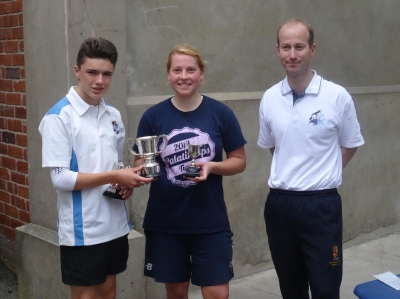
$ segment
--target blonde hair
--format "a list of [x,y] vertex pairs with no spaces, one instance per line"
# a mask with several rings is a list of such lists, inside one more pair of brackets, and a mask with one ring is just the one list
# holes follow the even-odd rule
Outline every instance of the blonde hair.
[[174,47],[169,54],[166,64],[167,73],[171,69],[172,59],[173,55],[178,54],[183,54],[191,56],[195,58],[199,67],[202,71],[205,71],[206,65],[207,62],[202,58],[199,51],[193,46],[186,44],[179,44]]

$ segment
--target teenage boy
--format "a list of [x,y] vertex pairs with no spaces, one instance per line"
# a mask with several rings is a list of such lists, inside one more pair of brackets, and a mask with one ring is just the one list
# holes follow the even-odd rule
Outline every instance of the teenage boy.
[[[42,167],[49,167],[53,185],[58,195],[58,231],[62,277],[62,282],[70,286],[72,299],[85,298],[116,298],[116,275],[126,270],[128,255],[128,234],[131,229],[124,200],[128,199],[132,194],[134,188],[150,183],[153,179],[146,179],[137,174],[141,167],[113,170],[114,163],[122,163],[125,135],[125,131],[119,111],[104,102],[103,97],[109,88],[118,56],[116,47],[108,40],[101,38],[88,38],[82,43],[77,56],[77,63],[74,67],[74,72],[78,82],[76,86],[71,87],[67,95],[50,109],[40,123],[39,130],[42,136]],[[111,184],[120,190],[123,200],[107,197],[102,194]]]

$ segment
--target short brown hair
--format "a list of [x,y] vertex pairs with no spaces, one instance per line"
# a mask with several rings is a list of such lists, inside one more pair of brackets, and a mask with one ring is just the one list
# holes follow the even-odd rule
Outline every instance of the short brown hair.
[[97,58],[108,59],[115,67],[118,57],[118,53],[116,48],[114,44],[110,41],[106,39],[102,38],[87,38],[82,43],[78,52],[77,59],[77,65],[79,69],[84,62],[86,58]]

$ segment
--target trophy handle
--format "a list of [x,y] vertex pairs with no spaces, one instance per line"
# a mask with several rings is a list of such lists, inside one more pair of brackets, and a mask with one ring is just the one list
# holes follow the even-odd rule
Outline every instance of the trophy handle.
[[168,143],[168,139],[167,139],[166,135],[162,134],[163,135],[159,135],[156,139],[156,141],[157,145],[160,138],[164,139],[164,146],[163,148],[158,150],[155,154],[156,155],[157,155],[163,151],[166,147]]
[[134,146],[135,140],[132,138],[128,138],[126,142],[126,144],[128,149],[133,155],[138,156],[139,154],[134,151],[133,148],[133,144]]

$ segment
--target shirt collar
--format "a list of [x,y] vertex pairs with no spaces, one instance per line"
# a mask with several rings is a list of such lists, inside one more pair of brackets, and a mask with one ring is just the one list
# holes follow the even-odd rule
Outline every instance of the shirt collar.
[[[75,90],[75,86],[72,86],[69,91],[67,95],[67,97],[72,106],[79,116],[82,116],[92,105],[87,104],[77,93]],[[101,98],[99,102],[99,107],[100,111],[104,111],[107,109],[103,98]]]
[[[314,74],[314,75],[311,81],[305,91],[304,94],[318,94],[321,86],[322,81],[322,77],[318,75],[316,71],[312,70]],[[292,90],[288,82],[288,81],[286,76],[282,83],[281,89],[282,95],[285,95],[292,92]]]

